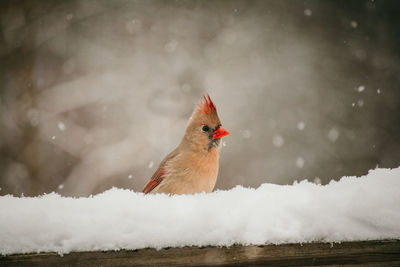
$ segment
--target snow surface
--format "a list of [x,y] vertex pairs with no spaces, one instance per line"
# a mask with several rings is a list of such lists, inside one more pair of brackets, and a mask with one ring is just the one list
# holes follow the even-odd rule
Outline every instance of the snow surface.
[[306,181],[285,186],[270,184],[262,184],[258,189],[244,188],[239,186],[227,191],[218,191],[213,193],[181,196],[153,195],[145,195],[128,190],[112,189],[90,198],[67,198],[54,193],[35,198],[6,196],[0,197],[0,254],[55,251],[61,254],[76,251],[107,250],[174,247],[215,245],[220,246],[275,243],[308,242],[316,241],[331,242],[357,240],[400,238],[400,168],[396,169],[377,169],[362,177],[344,177],[338,182],[332,181],[329,185],[322,186]]

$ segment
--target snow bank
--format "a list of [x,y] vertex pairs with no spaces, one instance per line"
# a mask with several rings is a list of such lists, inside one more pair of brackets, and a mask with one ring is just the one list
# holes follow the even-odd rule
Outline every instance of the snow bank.
[[338,182],[333,182],[325,186],[318,185],[305,181],[292,185],[282,186],[270,184],[263,184],[257,189],[244,188],[239,186],[229,191],[218,191],[213,193],[170,197],[166,195],[145,195],[127,190],[113,189],[89,198],[66,198],[54,193],[35,198],[6,196],[0,197],[0,254],[56,251],[63,254],[74,251],[133,249],[149,247],[203,246],[207,245],[228,246],[234,244],[256,244],[323,241],[327,242],[395,238],[400,238],[400,168],[396,169],[377,169],[362,177],[344,177]]

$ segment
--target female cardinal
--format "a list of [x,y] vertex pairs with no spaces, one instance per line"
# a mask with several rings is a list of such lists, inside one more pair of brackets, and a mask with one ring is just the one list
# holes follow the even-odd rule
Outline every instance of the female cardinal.
[[219,157],[219,149],[221,139],[229,134],[221,125],[215,106],[211,100],[208,94],[194,111],[188,123],[183,139],[177,148],[168,155],[162,162],[143,190],[144,194],[151,193],[182,194],[192,194],[204,192],[208,193],[212,191],[215,185],[218,173]]

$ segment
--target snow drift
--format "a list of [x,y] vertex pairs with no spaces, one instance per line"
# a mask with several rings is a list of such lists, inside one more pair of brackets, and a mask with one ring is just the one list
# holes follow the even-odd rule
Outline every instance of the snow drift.
[[179,196],[155,195],[145,195],[127,190],[113,189],[89,198],[67,198],[54,193],[35,198],[6,196],[0,197],[0,254],[39,252],[50,252],[67,253],[73,251],[107,250],[174,247],[215,245],[219,246],[260,244],[321,241],[331,242],[375,239],[400,238],[400,167],[396,169],[377,169],[362,177],[344,177],[338,182],[332,181],[329,185],[322,186],[306,181],[284,186],[269,184],[263,184],[257,189],[244,188],[239,186],[228,191],[219,191],[209,194],[203,194]]

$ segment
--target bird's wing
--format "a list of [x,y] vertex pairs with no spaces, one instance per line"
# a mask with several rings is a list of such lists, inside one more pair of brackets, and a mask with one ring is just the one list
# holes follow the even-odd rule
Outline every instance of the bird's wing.
[[172,152],[161,162],[159,167],[153,175],[150,180],[146,185],[142,191],[142,192],[146,194],[150,192],[161,183],[165,176],[166,172],[166,163],[173,158],[178,154],[178,150],[177,149]]
[[159,185],[164,178],[165,170],[162,165],[157,170],[153,175],[150,180],[147,184],[142,191],[142,192],[146,194],[153,190],[157,185]]

